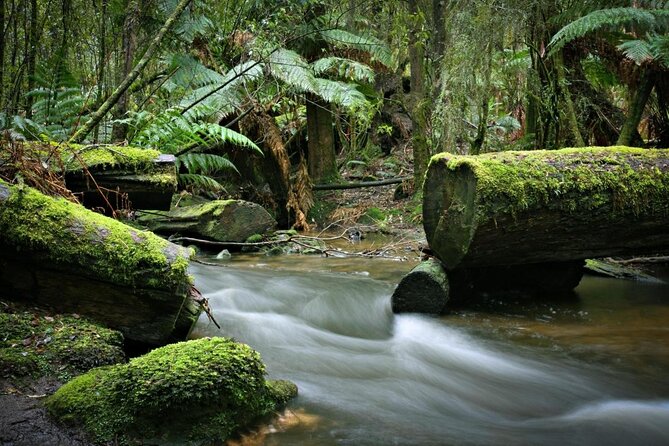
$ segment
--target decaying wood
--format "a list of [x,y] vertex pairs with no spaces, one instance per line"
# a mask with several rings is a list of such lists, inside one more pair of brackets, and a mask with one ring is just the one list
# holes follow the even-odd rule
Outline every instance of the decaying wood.
[[23,299],[64,312],[72,312],[88,316],[107,326],[120,330],[130,342],[154,346],[185,339],[201,312],[200,305],[193,299],[187,268],[191,251],[162,239],[152,233],[135,229],[60,198],[48,197],[27,186],[12,186],[0,180],[0,285],[6,298]]
[[384,180],[372,181],[356,182],[352,182],[336,184],[317,184],[313,186],[313,190],[332,190],[349,189],[371,187],[377,187],[387,185],[396,184],[400,184],[411,179],[411,177],[401,177],[399,178],[395,178]]
[[435,254],[449,271],[453,269],[568,261],[609,256],[634,255],[669,251],[669,152],[665,150],[650,150],[613,147],[524,152],[510,152],[464,157],[441,153],[432,159],[424,186],[423,220],[428,243]]

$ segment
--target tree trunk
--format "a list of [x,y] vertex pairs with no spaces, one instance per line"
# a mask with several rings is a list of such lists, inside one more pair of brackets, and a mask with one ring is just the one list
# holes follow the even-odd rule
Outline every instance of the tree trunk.
[[313,181],[322,182],[328,182],[338,178],[338,174],[334,142],[333,119],[332,112],[329,104],[313,94],[308,94],[306,104],[308,148],[308,162],[309,174]]
[[192,0],[180,0],[172,15],[168,19],[151,42],[145,53],[132,71],[127,75],[123,81],[97,111],[93,113],[89,119],[70,139],[70,143],[82,142],[86,137],[99,123],[102,119],[120,99],[133,82],[137,79],[156,51],[166,33],[170,30],[178,18]]
[[639,254],[669,250],[669,234],[665,225],[669,208],[669,151],[614,147],[501,153],[465,157],[442,153],[432,158],[424,187],[423,222],[428,244],[448,270],[464,268],[568,261],[609,256]]
[[185,338],[198,317],[199,309],[192,297],[188,266],[191,251],[160,238],[150,232],[140,231],[60,198],[48,197],[29,187],[11,186],[0,181],[0,285],[7,295],[26,299],[39,305],[52,307],[59,311],[82,314],[120,331],[131,341],[148,345],[159,345]]
[[[29,25],[29,33],[28,40],[29,44],[27,56],[27,92],[31,92],[34,88],[36,71],[36,65],[38,38],[38,7],[37,0],[31,0],[31,13]],[[26,116],[30,118],[32,115],[32,97],[26,97]]]
[[[120,72],[120,78],[121,80],[128,76],[132,71],[137,42],[137,32],[139,25],[140,5],[138,0],[128,0],[123,27],[122,44],[122,51],[123,55],[122,68]],[[121,94],[115,109],[114,114],[116,119],[123,119],[128,111],[129,99],[129,95],[126,91]],[[128,128],[127,124],[115,122],[112,131],[112,141],[125,141]]]
[[0,0],[0,111],[4,112],[4,78],[5,56],[6,36],[5,29],[6,31],[5,20],[5,0]]
[[[96,103],[101,104],[104,96],[104,83],[106,59],[106,51],[107,11],[108,0],[101,0],[99,31],[99,38],[100,42],[98,54],[97,86]],[[94,142],[97,143],[99,139],[99,125],[96,125],[94,133]]]
[[264,208],[257,204],[240,200],[216,200],[204,204],[175,208],[167,212],[157,212],[145,213],[140,217],[139,222],[155,232],[171,235],[177,233],[186,236],[224,242],[245,242],[250,236],[258,234],[265,234],[276,227],[276,222]]
[[409,0],[409,11],[411,18],[411,23],[408,37],[409,41],[408,50],[409,55],[411,88],[409,100],[409,105],[412,124],[412,141],[414,168],[414,183],[417,191],[423,181],[429,160],[430,152],[427,135],[429,118],[428,105],[425,96],[425,65],[424,42],[419,38],[423,25],[417,0]]
[[629,106],[629,110],[627,118],[620,133],[617,143],[619,145],[633,145],[637,131],[638,126],[641,120],[642,115],[651,93],[654,85],[654,75],[651,70],[645,69],[641,76],[638,84],[631,95],[631,101]]
[[581,134],[578,123],[576,112],[571,96],[565,73],[565,68],[563,60],[563,52],[561,49],[555,57],[558,84],[565,106],[565,111],[568,125],[571,135],[572,142],[571,146],[576,147],[583,147],[586,145]]

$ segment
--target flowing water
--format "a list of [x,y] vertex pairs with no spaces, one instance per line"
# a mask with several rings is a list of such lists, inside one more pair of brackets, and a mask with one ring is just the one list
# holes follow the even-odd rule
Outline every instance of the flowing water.
[[267,445],[464,445],[468,444],[529,445],[668,445],[669,437],[669,285],[585,277],[576,291],[577,299],[538,303],[495,300],[439,318],[412,315],[392,315],[390,308],[392,289],[413,264],[380,260],[333,259],[299,256],[267,257],[237,256],[219,266],[194,265],[192,272],[223,330],[219,330],[203,316],[193,336],[230,336],[260,351],[271,377],[289,379],[298,384],[300,395],[288,406],[294,422],[262,432],[254,441]]

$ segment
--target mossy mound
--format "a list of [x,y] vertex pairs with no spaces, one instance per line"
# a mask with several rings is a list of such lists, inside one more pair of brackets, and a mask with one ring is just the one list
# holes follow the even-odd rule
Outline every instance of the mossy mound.
[[248,346],[223,338],[203,339],[173,344],[157,349],[126,364],[96,369],[69,382],[45,402],[49,413],[61,422],[79,424],[97,441],[109,441],[113,439],[125,444],[134,441],[175,442],[193,444],[201,444],[228,438],[241,428],[259,417],[269,414],[277,407],[296,395],[297,389],[293,383],[266,381],[264,366],[258,354]]
[[29,380],[44,376],[54,377],[59,380],[65,380],[99,366],[120,363],[126,360],[122,349],[123,337],[119,332],[102,327],[79,317],[59,315],[50,316],[40,311],[12,311],[3,305],[0,315],[0,377],[20,381],[24,379]]

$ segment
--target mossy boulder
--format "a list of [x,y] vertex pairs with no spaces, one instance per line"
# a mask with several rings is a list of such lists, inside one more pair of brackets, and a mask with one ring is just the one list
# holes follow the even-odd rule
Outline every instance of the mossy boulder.
[[267,415],[296,395],[297,389],[293,383],[266,381],[264,366],[258,354],[249,347],[224,338],[204,338],[162,347],[122,365],[98,368],[67,383],[45,401],[49,414],[61,422],[82,426],[95,441],[104,442],[114,440],[122,444],[140,441],[161,444],[177,442],[181,444],[209,444],[227,439],[237,431],[260,417]]
[[105,328],[78,316],[64,315],[49,315],[43,311],[22,309],[10,312],[7,306],[3,305],[3,311],[0,315],[0,378],[17,380],[30,379],[47,376],[61,380],[65,380],[96,367],[124,362],[123,337],[120,332]]
[[104,324],[120,330],[131,340],[151,345],[164,344],[174,339],[183,340],[199,315],[198,306],[190,299],[191,280],[187,271],[191,251],[169,242],[150,232],[137,230],[120,222],[88,210],[79,205],[60,198],[49,197],[32,188],[21,185],[10,185],[0,180],[0,285],[9,295],[30,299],[36,304],[53,307],[62,312],[74,312],[91,317]]
[[167,212],[152,212],[141,215],[139,222],[145,225],[152,231],[169,235],[177,233],[186,236],[203,239],[224,242],[244,242],[250,237],[256,234],[264,234],[275,228],[277,223],[267,211],[261,206],[251,202],[240,200],[217,200],[190,206],[177,207]]

